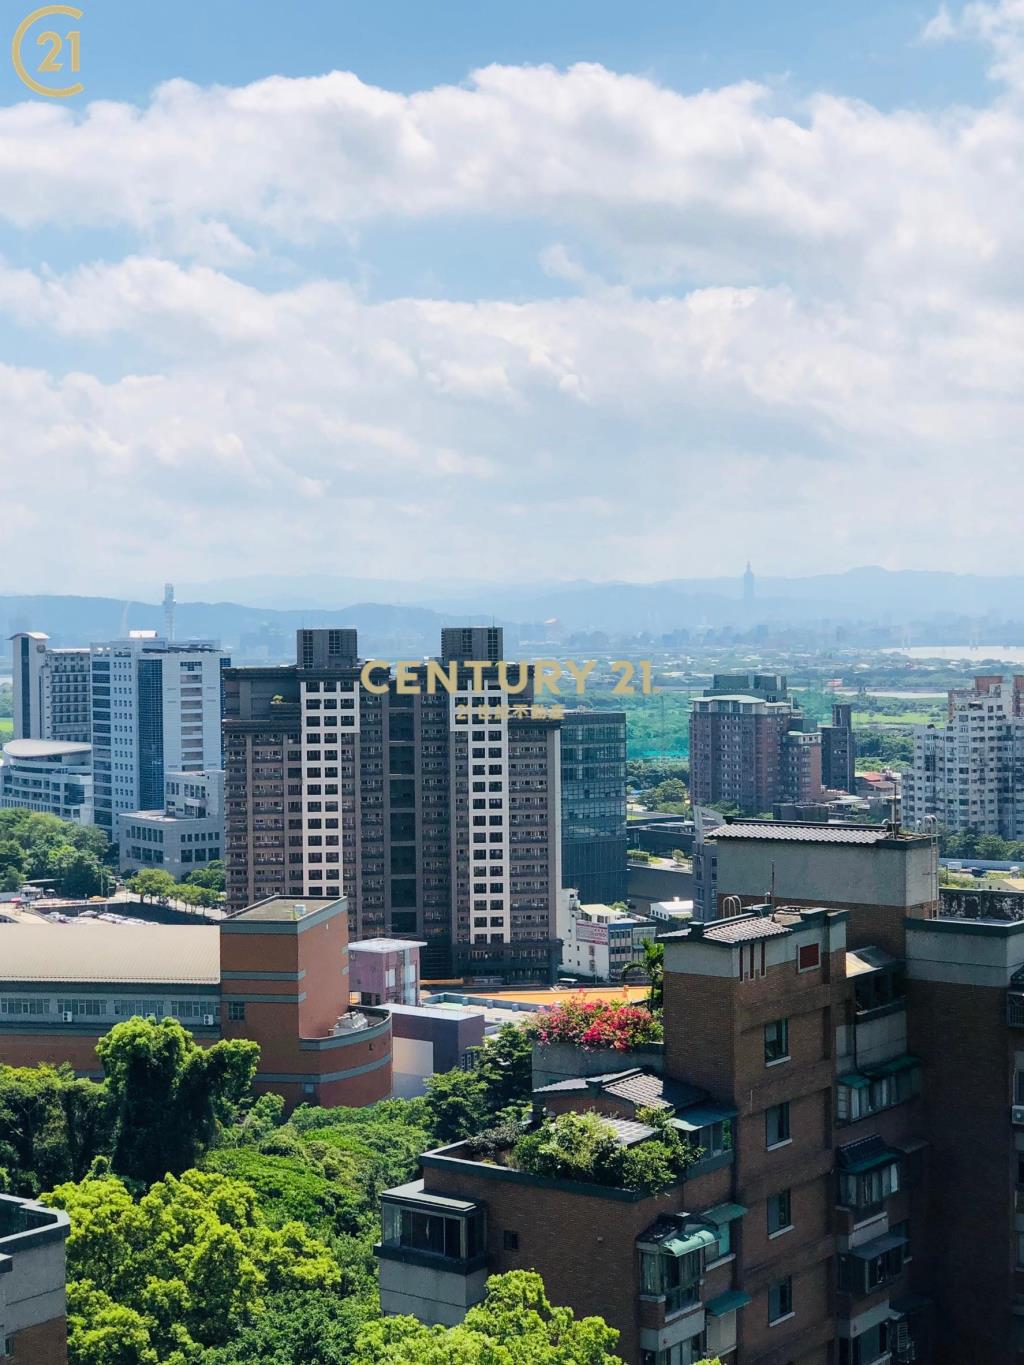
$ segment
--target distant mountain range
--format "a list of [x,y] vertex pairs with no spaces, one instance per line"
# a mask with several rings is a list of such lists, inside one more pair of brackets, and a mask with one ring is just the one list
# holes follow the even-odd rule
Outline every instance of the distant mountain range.
[[[178,588],[175,631],[179,638],[216,636],[242,658],[290,658],[293,632],[300,626],[350,626],[359,630],[361,654],[392,657],[399,651],[414,657],[437,650],[441,624],[502,624],[506,629],[506,645],[581,632],[602,632],[611,636],[662,635],[678,630],[718,630],[862,624],[897,629],[914,625],[913,637],[925,643],[928,625],[984,635],[985,627],[1024,622],[1024,576],[988,577],[928,571],[891,571],[870,567],[834,574],[756,579],[754,602],[744,602],[740,578],[673,579],[652,583],[574,581],[515,585],[444,580],[404,581],[270,577],[227,580]],[[6,636],[20,629],[44,630],[60,645],[114,638],[132,629],[163,629],[162,605],[104,597],[0,595],[0,627]]]

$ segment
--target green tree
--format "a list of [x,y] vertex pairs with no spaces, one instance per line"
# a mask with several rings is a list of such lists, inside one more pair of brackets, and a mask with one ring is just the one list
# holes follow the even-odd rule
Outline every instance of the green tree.
[[13,1192],[31,1196],[56,1183],[85,1176],[94,1157],[109,1150],[113,1117],[105,1088],[87,1080],[77,1079],[71,1067],[42,1066],[19,1068],[0,1066],[0,1166],[6,1167]]
[[177,884],[171,874],[161,869],[145,869],[136,873],[127,880],[127,887],[143,900],[164,900],[174,895],[177,889]]
[[325,1244],[311,1237],[298,1222],[275,1229],[268,1226],[249,1186],[221,1175],[193,1170],[157,1183],[136,1202],[122,1181],[107,1174],[56,1187],[45,1201],[66,1210],[72,1219],[67,1254],[70,1301],[70,1356],[75,1365],[115,1365],[117,1338],[103,1330],[112,1319],[124,1328],[133,1354],[123,1358],[143,1365],[190,1365],[200,1359],[200,1348],[225,1344],[265,1312],[266,1294],[331,1293],[342,1277]]
[[642,972],[650,983],[650,992],[648,1006],[652,1013],[662,1010],[664,990],[664,943],[649,938],[642,943],[642,957],[627,964],[622,969],[621,978],[624,983],[632,972]]
[[221,860],[213,860],[204,866],[193,869],[185,879],[187,883],[219,893],[224,892],[226,887],[225,863]]
[[476,1051],[476,1075],[482,1085],[484,1103],[490,1115],[494,1116],[510,1105],[528,1103],[532,1096],[532,1037],[525,1028],[515,1024],[505,1024]]
[[451,1143],[475,1134],[487,1126],[490,1117],[484,1083],[476,1072],[457,1070],[432,1075],[426,1082],[426,1108],[434,1139],[438,1144]]
[[208,1351],[203,1365],[350,1365],[357,1336],[367,1323],[380,1315],[371,1297],[318,1293],[278,1294],[267,1298],[265,1310],[256,1321],[244,1329],[231,1343]]
[[515,1271],[488,1279],[484,1302],[470,1309],[461,1325],[450,1328],[425,1326],[412,1317],[390,1317],[369,1323],[358,1335],[351,1365],[623,1365],[614,1352],[619,1333],[597,1317],[577,1319],[570,1308],[553,1307],[546,1297],[541,1277],[534,1272]]
[[176,1019],[131,1019],[117,1025],[96,1045],[104,1069],[114,1117],[113,1166],[120,1174],[149,1183],[168,1172],[179,1173],[195,1163],[197,1156],[211,1143],[221,1124],[233,1121],[244,1098],[249,1094],[259,1058],[259,1045],[247,1040],[222,1040],[209,1048],[201,1048]]

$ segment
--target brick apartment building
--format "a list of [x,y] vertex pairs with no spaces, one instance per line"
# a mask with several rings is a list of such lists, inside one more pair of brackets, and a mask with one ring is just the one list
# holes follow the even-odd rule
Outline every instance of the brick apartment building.
[[12,1365],[67,1365],[65,1242],[71,1228],[67,1213],[45,1207],[32,1201],[0,1193],[0,1357]]
[[690,721],[691,798],[695,804],[734,802],[742,812],[753,814],[770,810],[777,801],[816,802],[822,792],[822,740],[820,732],[806,727],[804,715],[788,696],[785,678],[778,675],[715,675],[712,687],[693,700]]
[[[940,911],[933,844],[891,829],[796,827],[774,840],[753,822],[719,843],[720,902],[777,878],[776,906],[748,907],[665,937],[665,1045],[660,1075],[644,1067],[557,1083],[535,1095],[548,1111],[595,1110],[615,1119],[622,1142],[647,1140],[636,1112],[652,1104],[667,1106],[705,1155],[678,1185],[657,1195],[545,1179],[473,1159],[462,1143],[424,1154],[422,1181],[386,1193],[380,1261],[382,1304],[433,1321],[454,1321],[481,1296],[486,1274],[520,1267],[540,1270],[552,1300],[603,1316],[621,1331],[620,1352],[631,1365],[684,1365],[716,1353],[732,1365],[960,1365],[967,1360],[1020,1365],[1024,1353],[1024,1168],[1024,920],[949,918]],[[807,904],[822,886],[835,888],[840,903]]]
[[[421,666],[377,664],[365,683],[352,630],[299,630],[295,667],[230,669],[225,682],[225,855],[229,904],[237,906],[271,895],[348,897],[358,938],[405,937],[423,941],[423,971],[430,978],[464,974],[518,980],[552,980],[560,958],[555,924],[561,869],[559,721],[500,713],[503,704],[530,703],[532,682],[511,694],[500,689],[496,672],[502,653],[502,632],[495,628],[445,628],[439,665],[454,671],[455,691],[449,692]],[[465,707],[487,707],[490,714],[467,721]],[[478,677],[469,665],[473,660],[489,665]]]
[[276,897],[248,907],[212,927],[83,923],[4,926],[0,962],[0,1064],[70,1063],[81,1075],[101,1075],[94,1045],[116,1023],[134,1015],[178,1018],[200,1043],[211,1044],[222,1038],[247,1038],[259,1042],[261,1053],[255,1089],[281,1093],[290,1104],[363,1105],[391,1095],[392,1033],[387,1011],[349,1008],[348,912],[345,899],[298,902]]

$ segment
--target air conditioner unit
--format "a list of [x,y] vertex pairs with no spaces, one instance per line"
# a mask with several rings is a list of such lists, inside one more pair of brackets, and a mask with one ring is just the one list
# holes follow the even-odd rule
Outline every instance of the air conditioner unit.
[[202,1017],[202,1021],[205,1026],[213,1026],[215,1023],[215,1016],[211,1014],[207,1014]]
[[1015,1105],[1011,1107],[1011,1120],[1014,1125],[1019,1126],[1024,1126],[1024,1105]]
[[[74,1015],[72,1011],[64,1011],[62,1014],[62,1021],[65,1023],[72,1023],[74,1020]],[[1020,1111],[1024,1114],[1024,1108]],[[1020,1121],[1024,1122],[1024,1118]]]

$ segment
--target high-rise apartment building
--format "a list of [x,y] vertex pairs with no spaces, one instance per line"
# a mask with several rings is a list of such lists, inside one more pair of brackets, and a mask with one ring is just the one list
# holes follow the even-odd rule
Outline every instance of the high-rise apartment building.
[[14,739],[42,739],[73,743],[88,743],[90,739],[90,651],[85,648],[49,648],[47,635],[39,632],[21,632],[11,636]]
[[821,740],[821,780],[822,788],[856,794],[855,770],[856,746],[852,724],[852,703],[834,703],[832,709],[832,723],[820,726]]
[[577,889],[581,903],[610,905],[627,899],[627,850],[625,776],[626,748],[626,721],[625,712],[569,710],[561,722],[562,877],[565,886]]
[[913,767],[903,775],[903,818],[910,827],[923,828],[932,823],[949,832],[971,830],[1015,840],[1024,838],[1024,675],[976,677],[973,688],[950,691],[946,727],[915,726]]
[[559,957],[555,921],[561,877],[558,721],[531,716],[531,679],[497,676],[502,644],[500,629],[444,629],[440,659],[423,664],[374,664],[362,680],[355,631],[300,630],[295,668],[229,670],[226,676],[225,745],[226,862],[229,904],[241,905],[263,895],[348,896],[358,937],[409,937],[424,941],[423,973],[546,979],[556,971]]
[[[659,1107],[701,1152],[684,1181],[656,1192],[535,1176],[460,1143],[423,1154],[423,1179],[384,1193],[380,1275],[382,1308],[451,1324],[484,1295],[487,1275],[523,1268],[539,1270],[552,1301],[604,1316],[621,1334],[617,1350],[630,1365],[687,1365],[716,1355],[731,1365],[1022,1365],[1024,1346],[1024,922],[1003,893],[962,892],[940,902],[935,842],[891,827],[790,825],[737,821],[718,833],[720,918],[665,936],[664,1051],[659,1072],[637,1057],[610,1054],[607,1074],[595,1075],[591,1052],[579,1077],[540,1086],[533,1099],[550,1114],[593,1110],[613,1123],[618,1140],[633,1147],[656,1136],[637,1114]],[[775,879],[775,902],[750,904],[749,894]]]
[[91,647],[91,693],[95,822],[114,838],[116,817],[124,811],[155,810],[163,806],[166,772],[198,772],[221,767],[222,670],[230,660],[214,641],[169,642],[149,632],[138,632],[126,639]]

